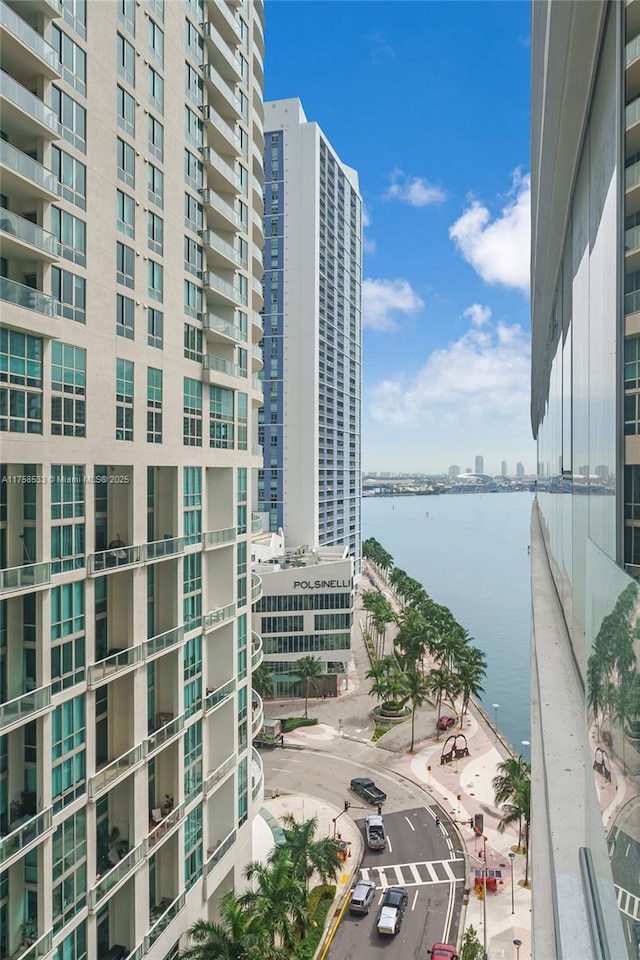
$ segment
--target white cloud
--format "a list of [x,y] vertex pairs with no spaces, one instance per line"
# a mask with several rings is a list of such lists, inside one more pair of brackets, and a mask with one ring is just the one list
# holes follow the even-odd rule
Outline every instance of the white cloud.
[[530,175],[522,176],[518,169],[513,175],[513,184],[506,204],[501,211],[501,215],[492,221],[489,209],[479,201],[475,200],[449,230],[449,235],[467,261],[486,283],[518,288],[524,291],[529,291],[530,229]]
[[469,432],[490,436],[503,428],[509,421],[523,431],[523,437],[528,431],[530,345],[528,338],[519,325],[497,324],[494,328],[473,326],[459,339],[431,353],[423,367],[412,377],[402,375],[380,382],[373,390],[370,406],[371,417],[386,426],[408,430],[424,427],[428,429],[427,438],[458,430],[468,436]]
[[364,235],[363,240],[363,248],[365,252],[371,254],[375,253],[377,249],[377,245],[375,240]]
[[397,328],[398,315],[415,313],[424,306],[422,299],[418,296],[407,281],[403,279],[388,280],[384,279],[364,279],[362,286],[363,322],[366,327],[380,331],[390,331]]
[[463,312],[463,316],[469,318],[472,324],[477,327],[480,327],[486,324],[490,319],[492,315],[492,311],[489,307],[485,307],[479,304],[473,304]]
[[407,177],[402,170],[396,169],[391,173],[391,184],[384,195],[386,199],[396,199],[416,207],[421,207],[444,202],[446,198],[445,192],[439,187],[431,183],[422,177]]

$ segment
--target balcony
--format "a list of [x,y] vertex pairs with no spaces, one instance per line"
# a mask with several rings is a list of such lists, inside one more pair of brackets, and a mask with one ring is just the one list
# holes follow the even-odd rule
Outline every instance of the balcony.
[[94,912],[103,899],[125,881],[137,868],[146,852],[146,841],[142,841],[125,855],[114,867],[105,874],[97,879],[96,885],[89,889],[88,902],[90,912]]
[[247,269],[247,259],[242,257],[232,244],[219,237],[214,231],[207,230],[203,232],[202,241],[206,251],[208,261],[212,263],[218,263],[226,269],[234,269],[238,267]]
[[235,133],[232,123],[226,120],[211,105],[204,105],[202,108],[202,115],[206,127],[210,128],[208,132],[215,147],[222,152],[230,155],[234,157],[242,152],[242,148],[240,137]]
[[205,331],[219,335],[219,339],[226,343],[230,341],[244,343],[247,341],[247,334],[239,327],[224,320],[213,313],[205,313],[203,316],[203,324]]
[[263,704],[262,699],[256,691],[253,691],[252,696],[252,711],[251,734],[252,739],[256,737],[262,727],[264,720]]
[[210,848],[207,852],[208,855],[205,864],[205,873],[208,875],[233,845],[236,840],[236,831],[235,828],[214,848]]
[[221,158],[213,148],[204,148],[202,151],[202,159],[208,171],[208,176],[211,180],[211,184],[224,192],[238,193],[241,188],[240,179],[231,164]]
[[93,777],[89,778],[88,785],[88,794],[91,799],[95,799],[98,795],[128,775],[143,761],[144,755],[143,746],[138,744],[119,757],[107,763],[98,769]]
[[144,653],[144,659],[148,660],[163,653],[181,643],[184,637],[184,626],[179,626],[147,640],[142,645]]
[[150,917],[151,926],[149,932],[144,938],[145,955],[149,952],[154,944],[169,925],[178,915],[184,907],[186,900],[186,895],[183,891],[157,918]]
[[10,960],[43,960],[50,957],[52,949],[52,933],[49,931],[41,936],[33,942],[29,944],[27,939],[23,937],[23,944],[17,951],[11,954]]
[[19,260],[32,260],[36,259],[54,262],[60,258],[60,246],[56,238],[49,232],[37,225],[13,213],[3,207],[0,211],[0,234],[2,238],[3,254],[10,259]]
[[173,810],[158,822],[153,824],[149,831],[147,838],[147,844],[149,849],[153,848],[173,834],[175,830],[183,820],[187,802],[183,801],[180,805]]
[[234,602],[227,605],[213,610],[207,613],[203,618],[203,630],[206,632],[212,630],[235,616],[236,606]]
[[93,664],[88,667],[87,675],[89,688],[92,689],[116,676],[121,674],[136,666],[143,658],[143,644],[137,645],[113,654],[104,659]]
[[263,662],[263,641],[261,636],[257,632],[252,632],[251,670],[254,670]]
[[259,752],[254,748],[252,748],[252,802],[255,802],[259,797],[263,787],[264,777],[263,764]]
[[161,540],[148,543],[144,545],[144,558],[146,562],[151,562],[167,558],[183,552],[185,545],[184,537],[166,537]]
[[205,714],[209,714],[231,698],[235,690],[236,684],[235,677],[213,691],[207,691],[204,703]]
[[257,514],[252,514],[251,527],[251,534],[256,535],[261,533],[263,529],[263,522],[261,517]]
[[204,549],[208,549],[235,541],[236,535],[236,527],[222,529],[204,532],[202,536],[202,542]]
[[262,457],[263,455],[263,449],[262,445],[258,444],[254,444],[251,449],[251,453],[255,456]]
[[261,577],[254,573],[252,573],[251,580],[252,585],[251,588],[251,602],[254,603],[262,596],[262,581]]
[[240,61],[230,49],[218,29],[210,22],[205,22],[202,26],[205,41],[207,45],[210,58],[216,65],[222,75],[238,83],[242,78],[242,71]]
[[240,217],[231,204],[225,200],[212,189],[207,189],[203,191],[203,202],[207,212],[213,220],[218,222],[222,229],[242,230],[242,222]]
[[31,721],[42,711],[48,708],[51,702],[51,694],[50,687],[46,686],[23,694],[11,700],[0,705],[0,731],[6,733],[10,727],[17,725],[26,720]]
[[25,136],[41,136],[49,140],[61,138],[62,133],[61,126],[53,110],[45,105],[41,100],[3,71],[0,71],[0,96],[3,101],[3,117],[5,128]]
[[264,330],[263,319],[260,313],[256,311],[252,311],[251,318],[252,316],[253,339],[259,342],[263,338]]
[[264,384],[262,380],[258,377],[252,377],[252,386],[253,390],[263,395],[264,389]]
[[217,2],[209,7],[211,15],[217,16],[217,21],[220,25],[221,33],[232,43],[239,43],[241,38],[240,25],[238,19],[226,5]]
[[264,228],[262,215],[257,212],[254,208],[252,211],[252,236],[254,241],[261,247],[264,243]]
[[207,775],[204,781],[204,791],[205,795],[210,794],[213,790],[229,773],[235,769],[237,761],[236,753],[233,753],[214,770]]
[[203,281],[209,297],[216,302],[220,302],[226,306],[235,306],[239,303],[246,306],[247,300],[246,295],[241,295],[238,289],[228,282],[221,279],[214,273],[210,271],[206,271],[203,275]]
[[0,140],[0,164],[3,168],[3,181],[8,188],[6,192],[10,195],[26,199],[36,197],[47,200],[53,200],[61,197],[61,187],[53,172],[6,141]]
[[51,80],[60,76],[60,61],[54,48],[34,29],[5,3],[0,1],[0,27],[2,34],[3,64],[11,74],[28,80],[35,75],[43,75]]
[[145,557],[143,545],[128,546],[120,542],[114,544],[110,549],[89,555],[89,575],[101,575],[116,572],[126,567],[142,563]]
[[9,869],[10,861],[26,855],[29,851],[52,827],[52,807],[48,807],[40,813],[26,820],[16,827],[12,824],[11,832],[0,840],[0,860],[3,870]]
[[184,722],[185,718],[184,714],[181,714],[167,723],[145,739],[144,744],[147,756],[166,745],[179,735],[184,728]]
[[212,370],[235,378],[246,377],[247,375],[239,365],[235,363],[212,354],[206,354],[203,359],[203,365],[205,370]]
[[[0,570],[0,595],[21,591],[32,590],[38,587],[44,587],[51,583],[51,562],[41,562]],[[6,281],[2,280],[0,290],[3,290]]]
[[211,64],[205,64],[203,67],[203,73],[205,84],[207,84],[210,96],[223,98],[227,107],[229,108],[236,119],[242,118],[242,106],[240,98],[236,94],[232,84],[222,76],[218,70]]
[[634,272],[640,269],[640,225],[638,225],[626,230],[624,235],[625,239],[625,269],[629,272]]

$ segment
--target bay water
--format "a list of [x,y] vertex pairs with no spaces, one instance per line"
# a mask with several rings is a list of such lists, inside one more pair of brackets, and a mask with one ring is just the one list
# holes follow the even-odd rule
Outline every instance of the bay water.
[[496,718],[494,704],[498,704],[497,723],[505,738],[529,761],[530,750],[522,741],[530,741],[530,617],[531,613],[529,535],[533,494],[526,492],[393,497],[365,497],[362,503],[362,538],[374,537],[393,556],[395,564],[421,583],[432,599],[448,608],[488,659],[481,704],[494,723]]

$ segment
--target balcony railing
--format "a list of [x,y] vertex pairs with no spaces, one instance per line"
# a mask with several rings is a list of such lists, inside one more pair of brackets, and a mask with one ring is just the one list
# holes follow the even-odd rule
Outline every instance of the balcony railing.
[[640,161],[637,161],[625,169],[625,188],[628,190],[637,185],[640,181]]
[[4,97],[50,130],[54,136],[58,138],[62,135],[62,128],[53,110],[45,105],[41,100],[3,71],[0,71],[0,94]]
[[47,191],[57,196],[61,196],[61,189],[60,184],[54,173],[32,158],[4,140],[0,140],[0,163]]
[[203,245],[217,252],[238,266],[243,268],[247,268],[247,261],[246,257],[241,257],[238,251],[229,243],[221,239],[214,231],[206,230],[202,236]]
[[232,696],[235,690],[236,684],[235,677],[213,691],[207,693],[204,702],[205,712],[208,713],[215,708],[220,706]]
[[60,64],[58,56],[54,48],[24,20],[19,16],[3,2],[0,5],[0,24],[16,37],[40,59],[50,67],[56,73],[60,73]]
[[251,589],[251,599],[253,603],[261,596],[262,592],[262,579],[256,574],[252,572],[252,576],[251,580],[252,584]]
[[50,705],[51,699],[51,692],[50,687],[46,686],[23,694],[5,703],[0,706],[0,730],[20,720],[31,718],[34,714]]
[[263,659],[263,641],[261,636],[257,632],[252,632],[252,642],[251,665],[253,671],[259,666]]
[[205,313],[203,316],[203,325],[205,329],[215,331],[227,336],[232,339],[242,342],[247,342],[247,334],[239,327],[226,321],[212,313]]
[[131,850],[110,870],[99,878],[95,886],[89,890],[89,910],[95,910],[98,904],[123,880],[130,874],[141,861],[146,850],[145,840],[141,842]]
[[220,172],[235,188],[240,189],[240,179],[230,164],[225,161],[211,148],[206,148],[202,150],[203,161],[207,164]]
[[252,388],[258,392],[262,393],[264,389],[264,382],[260,377],[254,376],[252,379]]
[[237,758],[234,752],[213,771],[208,774],[204,781],[204,792],[207,796],[213,789],[231,770],[235,769]]
[[636,226],[625,230],[625,252],[629,252],[637,249],[640,245],[640,226]]
[[221,14],[232,29],[235,36],[240,41],[241,34],[239,22],[237,18],[231,10],[227,8],[225,4],[218,4],[216,6],[218,13]]
[[93,799],[103,790],[110,786],[123,776],[131,772],[142,760],[144,755],[143,746],[138,744],[117,758],[107,763],[96,771],[95,775],[89,779],[88,787],[89,797]]
[[203,618],[203,629],[205,632],[210,630],[226,621],[234,618],[236,607],[234,602],[225,606],[213,610],[207,613]]
[[208,875],[226,853],[233,845],[236,839],[236,831],[235,828],[215,847],[207,851],[208,855],[205,866],[206,875]]
[[144,558],[144,545],[137,545],[129,546],[124,545],[94,553],[89,556],[89,572],[93,574],[97,572],[113,572],[124,567],[134,564],[143,562]]
[[13,213],[3,207],[0,211],[0,230],[4,235],[14,236],[19,240],[53,257],[60,257],[60,246],[54,235],[28,220]]
[[174,809],[158,823],[152,827],[147,836],[147,841],[150,848],[156,845],[162,839],[169,836],[173,830],[183,819],[186,807],[186,801],[183,801],[179,806]]
[[206,189],[203,194],[203,200],[204,204],[215,208],[222,213],[224,217],[238,229],[242,229],[242,221],[240,216],[229,203],[225,201],[212,189]]
[[88,684],[90,688],[103,681],[107,680],[126,669],[138,663],[142,660],[143,652],[142,644],[137,644],[136,646],[122,650],[109,656],[104,659],[93,664],[88,667]]
[[51,828],[52,824],[52,807],[48,807],[40,813],[29,819],[24,823],[15,828],[6,836],[0,839],[0,862],[3,862],[26,848]]
[[261,314],[256,311],[254,311],[252,315],[252,323],[262,331],[264,330],[263,318],[262,318]]
[[263,528],[263,523],[262,519],[259,515],[253,514],[251,522],[251,533],[256,534],[261,533]]
[[254,748],[252,748],[252,801],[255,801],[260,793],[262,787],[264,776],[262,760],[258,751]]
[[0,572],[0,593],[4,593],[36,586],[45,585],[51,581],[51,564],[47,562],[40,562],[2,570]]
[[625,55],[625,65],[628,65],[633,60],[640,56],[640,34],[626,44]]
[[210,41],[216,52],[221,54],[234,72],[236,78],[240,79],[242,75],[240,62],[236,56],[229,50],[224,39],[216,27],[211,22],[205,22],[202,25],[205,41]]
[[254,444],[251,449],[252,455],[263,457],[263,449],[262,445],[258,444]]
[[203,275],[204,286],[209,288],[217,292],[231,300],[235,303],[236,301],[246,306],[247,302],[247,296],[239,291],[236,287],[220,278],[213,271],[206,271]]
[[204,105],[202,108],[203,117],[205,122],[209,123],[216,128],[229,143],[240,153],[241,147],[240,139],[234,131],[230,122],[226,120],[211,105]]
[[19,950],[11,955],[10,960],[41,960],[48,957],[52,949],[52,933],[49,931],[38,938],[38,939],[23,950]]
[[184,626],[179,626],[147,640],[142,644],[144,651],[144,658],[148,659],[176,645],[182,641],[184,637]]
[[252,739],[257,736],[263,724],[264,716],[262,699],[257,692],[253,691],[252,698],[252,716],[251,731]]
[[211,354],[204,355],[203,363],[204,369],[214,370],[218,372],[226,374],[233,377],[239,377],[246,376],[246,372],[238,364]]
[[625,294],[625,316],[633,313],[640,312],[640,290],[638,290]]
[[205,82],[210,82],[220,94],[221,93],[237,112],[240,115],[242,115],[242,105],[240,99],[227,79],[223,77],[217,69],[211,64],[205,64],[203,67],[203,74]]
[[54,298],[38,290],[6,278],[0,278],[0,300],[20,306],[48,317],[55,317],[59,315],[59,302]]
[[204,549],[234,541],[236,537],[236,527],[228,528],[204,532],[202,536],[202,541]]
[[144,553],[146,561],[155,560],[174,555],[183,551],[185,544],[184,537],[167,537],[161,540],[148,543],[144,545]]
[[638,97],[626,106],[625,113],[625,121],[627,128],[640,119],[640,97]]
[[150,927],[149,933],[145,937],[145,953],[148,953],[151,948],[164,931],[184,907],[186,899],[186,895],[183,891],[170,905],[153,923]]
[[144,740],[147,754],[148,754],[158,749],[167,743],[183,730],[185,717],[183,713],[176,717],[149,736]]

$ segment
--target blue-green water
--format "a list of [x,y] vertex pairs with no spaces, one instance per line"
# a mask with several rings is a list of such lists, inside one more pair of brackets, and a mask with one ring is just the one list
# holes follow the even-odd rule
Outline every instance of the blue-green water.
[[498,725],[509,741],[529,759],[529,751],[521,746],[523,740],[530,740],[530,577],[528,547],[533,494],[528,493],[479,494],[420,497],[364,498],[362,509],[362,538],[374,537],[389,551],[397,565],[420,582],[435,601],[450,608],[453,614],[487,656],[487,667],[482,704],[491,718],[495,719],[494,703],[498,703]]

